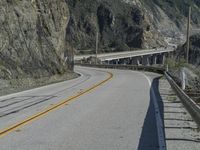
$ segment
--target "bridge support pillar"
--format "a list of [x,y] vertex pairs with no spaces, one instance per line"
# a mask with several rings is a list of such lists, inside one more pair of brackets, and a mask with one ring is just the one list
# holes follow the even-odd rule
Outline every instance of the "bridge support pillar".
[[141,63],[139,59],[137,59],[137,64],[138,66],[142,64]]
[[114,61],[111,60],[107,61],[109,65],[113,64],[113,62]]
[[135,65],[140,65],[140,57],[133,57],[131,58],[130,59],[130,63],[128,64]]
[[157,64],[157,55],[153,55],[152,58],[153,56],[153,60],[152,64]]
[[162,64],[164,64],[166,59],[166,55],[164,54],[162,54]]
[[119,60],[117,59],[118,60],[113,60],[115,61],[114,64],[118,65],[119,64]]
[[149,56],[143,56],[142,59],[142,65],[147,66],[151,65],[150,64]]

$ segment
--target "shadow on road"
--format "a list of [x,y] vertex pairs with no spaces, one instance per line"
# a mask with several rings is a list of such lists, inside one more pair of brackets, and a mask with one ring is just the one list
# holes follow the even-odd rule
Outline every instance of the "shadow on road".
[[[150,91],[150,101],[148,110],[145,118],[139,143],[138,150],[159,150],[158,137],[156,121],[155,115],[155,111],[154,107],[153,98],[151,90]],[[163,120],[164,113],[163,109],[163,105],[161,97],[159,91],[159,78],[157,78],[153,80],[151,87],[153,90],[157,98],[157,102],[159,106],[162,119]]]

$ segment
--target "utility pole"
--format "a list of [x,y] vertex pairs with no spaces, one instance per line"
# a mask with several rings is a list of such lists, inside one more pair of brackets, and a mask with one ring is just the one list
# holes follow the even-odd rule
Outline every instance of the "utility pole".
[[97,64],[97,63],[98,55],[97,57],[98,53],[98,46],[99,38],[99,34],[97,30],[96,39],[96,44],[95,57],[95,64]]
[[187,63],[189,63],[189,56],[190,42],[190,32],[191,18],[191,6],[189,6],[188,20],[187,27],[187,45],[186,58]]

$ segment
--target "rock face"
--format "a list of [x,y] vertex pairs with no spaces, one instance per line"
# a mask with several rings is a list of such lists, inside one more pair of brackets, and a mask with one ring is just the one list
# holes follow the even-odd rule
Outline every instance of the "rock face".
[[68,6],[64,0],[7,0],[1,0],[0,3],[0,78],[6,79],[11,78],[36,77],[44,76],[48,76],[56,74],[62,74],[71,67],[64,62],[64,57],[66,56],[70,57],[70,50],[67,50],[69,44],[66,43],[66,30],[68,23],[69,19],[69,15]]
[[128,50],[131,48],[144,48],[165,45],[161,36],[159,37],[158,33],[151,24],[148,15],[145,14],[143,10],[136,5],[136,3],[129,3],[128,1],[118,0],[86,0],[82,1],[74,0],[67,0],[70,9],[71,17],[68,28],[67,36],[71,36],[70,38],[72,43],[75,48],[84,50],[93,49],[94,51],[95,45],[96,33],[99,32],[100,34],[100,50],[112,49],[116,51],[121,50]]

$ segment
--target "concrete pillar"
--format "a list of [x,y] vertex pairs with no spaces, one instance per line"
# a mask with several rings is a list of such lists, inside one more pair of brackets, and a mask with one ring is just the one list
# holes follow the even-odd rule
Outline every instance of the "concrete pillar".
[[150,65],[149,60],[149,56],[143,56],[142,59],[142,65],[146,66]]
[[165,54],[162,54],[162,64],[166,63],[165,62],[166,58]]
[[109,60],[108,63],[110,66],[112,64],[112,60]]
[[141,57],[137,57],[137,64],[138,66],[142,65],[143,56],[139,56]]
[[133,63],[133,58],[129,57],[130,58],[124,58],[124,60],[125,64],[129,65]]
[[128,59],[126,58],[124,58],[124,64],[123,62],[124,65],[128,64]]
[[115,59],[115,63],[117,66],[119,62],[118,58],[116,61]]
[[151,65],[150,64],[150,57],[148,55],[146,59],[147,59],[147,66]]
[[152,64],[157,64],[157,55],[153,55],[153,60]]

